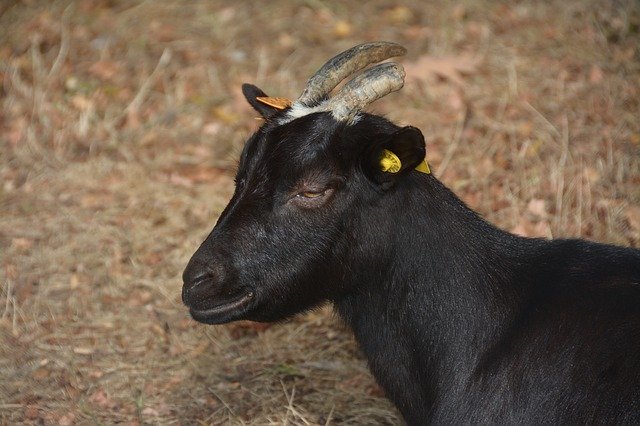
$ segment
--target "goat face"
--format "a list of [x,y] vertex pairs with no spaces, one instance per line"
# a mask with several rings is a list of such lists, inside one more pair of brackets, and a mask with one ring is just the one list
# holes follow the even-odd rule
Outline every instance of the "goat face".
[[[192,257],[183,275],[183,300],[195,320],[211,324],[237,320],[276,321],[342,296],[350,291],[354,277],[361,270],[371,268],[370,259],[380,259],[387,248],[383,229],[389,221],[383,199],[387,193],[409,179],[404,178],[424,159],[424,140],[419,130],[412,127],[401,128],[378,116],[361,114],[351,123],[339,122],[328,112],[317,112],[291,119],[291,108],[281,111],[259,103],[255,98],[265,94],[254,86],[246,85],[242,88],[248,101],[266,120],[264,125],[246,141],[237,173],[235,193],[210,234]],[[402,162],[402,170],[393,174],[380,171],[379,161],[383,148],[396,153]]]

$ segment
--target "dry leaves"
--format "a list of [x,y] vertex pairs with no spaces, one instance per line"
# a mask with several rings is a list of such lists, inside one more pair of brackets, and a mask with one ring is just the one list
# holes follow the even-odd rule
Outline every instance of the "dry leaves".
[[13,238],[11,242],[12,247],[14,247],[17,251],[22,252],[28,252],[31,248],[33,246],[34,242],[32,239],[20,237],[18,238]]
[[116,402],[111,398],[108,395],[103,389],[97,389],[89,398],[89,402],[99,407],[104,408],[111,408],[115,406]]
[[410,22],[415,18],[414,14],[410,8],[404,5],[398,5],[386,10],[384,14],[385,18],[393,24],[396,25],[406,24]]
[[536,199],[534,198],[529,201],[527,208],[528,211],[538,218],[542,219],[547,217],[546,201],[542,199]]
[[[191,253],[205,235],[234,188],[227,154],[235,149],[258,124],[240,89],[240,82],[257,82],[275,96],[294,95],[318,63],[344,48],[364,41],[391,38],[408,47],[413,63],[405,58],[408,85],[390,104],[400,102],[397,116],[427,132],[429,159],[436,167],[452,155],[443,180],[496,224],[529,236],[549,236],[548,225],[557,236],[585,235],[595,240],[638,246],[640,242],[640,211],[636,195],[640,128],[629,107],[638,101],[637,70],[629,66],[637,49],[630,38],[601,46],[598,21],[585,22],[586,5],[525,7],[445,3],[428,11],[420,2],[331,6],[314,0],[296,8],[281,8],[283,2],[260,6],[261,14],[246,2],[206,1],[193,8],[166,2],[144,2],[130,9],[123,0],[79,2],[65,13],[58,3],[30,1],[12,7],[5,46],[0,47],[5,108],[1,111],[0,200],[0,275],[3,279],[0,357],[7,366],[0,388],[0,418],[9,424],[108,424],[231,423],[280,424],[299,420],[280,416],[279,408],[288,404],[279,381],[303,369],[308,379],[296,381],[295,405],[307,409],[310,424],[328,423],[322,416],[333,410],[332,423],[399,424],[396,415],[368,374],[350,335],[334,324],[329,308],[272,328],[257,323],[239,323],[225,327],[203,327],[191,320],[180,302],[180,274]],[[555,170],[560,147],[552,128],[568,113],[569,155],[564,170]],[[565,176],[562,211],[556,211],[556,176]],[[507,72],[516,72],[519,97],[508,97]],[[69,53],[56,60],[65,33]],[[615,21],[606,30],[627,38]],[[581,228],[571,220],[582,207]],[[519,105],[520,100],[535,106],[536,113]],[[514,208],[520,215],[510,223]],[[451,138],[460,143],[451,151]]]
[[69,413],[62,415],[58,420],[58,425],[61,426],[70,426],[74,424],[75,418],[75,414],[73,413]]
[[101,60],[96,62],[89,68],[89,72],[102,80],[107,80],[105,81],[113,80],[120,72],[120,64],[117,62],[106,60]]
[[626,208],[624,215],[629,225],[632,236],[635,234],[635,238],[640,239],[640,206],[630,206]]
[[86,347],[74,347],[73,350],[74,353],[80,355],[91,355],[96,351],[92,348]]
[[591,66],[591,68],[589,72],[589,82],[593,84],[599,84],[604,78],[604,73],[602,69],[602,68],[595,64]]
[[516,234],[527,237],[533,237],[552,238],[551,228],[548,219],[547,204],[545,200],[535,198],[530,200],[527,206],[527,209],[520,219],[518,223],[511,231]]
[[195,166],[188,168],[182,168],[172,171],[168,171],[161,176],[160,180],[169,182],[175,185],[190,188],[198,184],[204,183],[208,184],[219,183],[223,186],[230,187],[234,185],[232,179],[223,168],[205,166]]
[[270,328],[274,324],[266,323],[261,323],[249,321],[240,321],[233,324],[228,328],[230,335],[233,339],[239,339],[243,337],[250,336],[256,336],[261,333]]
[[525,217],[521,217],[519,223],[510,231],[515,234],[526,237],[531,237],[552,238],[551,230],[548,221],[535,222]]
[[339,20],[334,26],[333,31],[334,35],[338,38],[345,38],[350,36],[353,32],[353,27],[348,21],[344,20]]
[[436,57],[429,55],[422,55],[416,61],[405,64],[406,78],[406,82],[421,82],[431,84],[436,83],[440,80],[446,80],[461,87],[464,86],[464,77],[476,73],[481,62],[481,57],[469,54],[462,54],[455,56],[448,56]]

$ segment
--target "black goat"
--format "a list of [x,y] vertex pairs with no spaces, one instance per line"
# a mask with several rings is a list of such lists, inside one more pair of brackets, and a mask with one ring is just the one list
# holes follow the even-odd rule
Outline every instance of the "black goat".
[[640,424],[640,251],[579,240],[551,240],[522,238],[497,229],[468,208],[424,167],[424,139],[418,128],[397,126],[383,118],[361,112],[366,104],[402,86],[404,74],[399,64],[385,63],[372,67],[351,81],[332,99],[327,96],[343,78],[368,65],[404,53],[404,49],[392,43],[373,43],[355,47],[328,62],[309,82],[306,90],[294,104],[268,97],[253,85],[242,87],[248,102],[266,119],[264,125],[246,142],[236,179],[236,191],[215,227],[191,259],[183,275],[183,299],[195,320],[212,325],[236,320],[277,321],[329,301],[354,332],[376,378],[409,424],[530,423],[607,423]]

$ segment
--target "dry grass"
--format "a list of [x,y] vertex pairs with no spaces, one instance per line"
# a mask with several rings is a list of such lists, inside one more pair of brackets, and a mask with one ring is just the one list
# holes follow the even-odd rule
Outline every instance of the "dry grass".
[[[405,90],[380,102],[373,108],[400,122],[420,127],[428,138],[428,157],[437,175],[494,224],[529,235],[574,236],[640,247],[640,12],[635,1],[519,2],[516,6],[486,1],[439,5],[414,0],[401,5],[375,0],[362,5],[331,1],[269,2],[236,1],[150,2],[104,0],[76,2],[13,1],[0,6],[1,127],[0,136],[0,419],[9,424],[179,423],[184,424],[399,424],[399,417],[372,380],[350,336],[326,308],[269,328],[245,322],[222,327],[203,327],[190,321],[179,300],[181,270],[231,195],[235,157],[256,122],[238,92],[241,82],[254,82],[277,96],[297,96],[309,74],[326,58],[363,40],[388,39],[406,44],[417,73]],[[459,76],[429,77],[419,65],[423,57],[460,58],[469,53],[480,62]]]

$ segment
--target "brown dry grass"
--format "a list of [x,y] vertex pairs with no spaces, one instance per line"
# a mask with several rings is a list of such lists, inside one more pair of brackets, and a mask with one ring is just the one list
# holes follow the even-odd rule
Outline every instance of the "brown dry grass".
[[[484,216],[501,227],[529,235],[575,236],[640,247],[640,15],[635,1],[517,2],[462,1],[456,4],[372,1],[363,5],[330,1],[268,2],[233,1],[151,2],[98,0],[78,2],[13,1],[0,6],[1,147],[0,172],[0,418],[6,424],[143,424],[398,424],[401,420],[371,379],[350,335],[326,308],[270,328],[247,323],[207,328],[190,321],[179,300],[181,270],[230,197],[235,157],[256,122],[238,92],[241,82],[255,82],[272,95],[296,97],[308,75],[328,57],[363,40],[392,39],[410,48],[405,63],[414,66],[408,87],[373,107],[399,122],[420,127],[428,138],[428,157],[437,175]],[[438,59],[441,68],[437,77],[427,64]],[[458,75],[450,65],[470,65]]]

